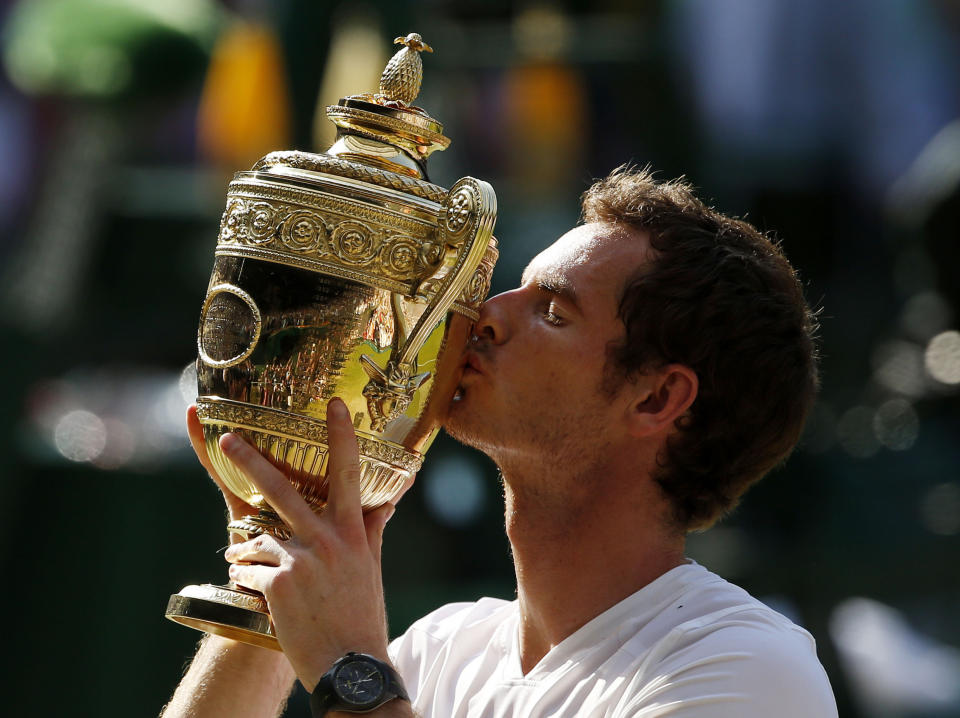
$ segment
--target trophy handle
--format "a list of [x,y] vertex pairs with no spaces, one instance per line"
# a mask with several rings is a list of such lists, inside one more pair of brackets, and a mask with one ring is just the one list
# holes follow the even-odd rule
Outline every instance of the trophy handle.
[[434,296],[384,370],[371,357],[364,355],[359,358],[370,380],[362,392],[367,397],[373,431],[383,431],[387,423],[405,410],[417,388],[429,377],[429,373],[413,374],[418,354],[435,327],[466,288],[485,254],[493,232],[497,211],[496,194],[489,183],[466,176],[454,184],[442,206],[439,219],[439,228],[444,245],[460,248],[455,261],[440,283]]
[[439,225],[445,245],[461,247],[455,263],[444,278],[433,299],[408,336],[395,361],[401,366],[414,363],[418,353],[436,325],[467,286],[485,253],[493,232],[497,211],[497,204],[495,192],[489,183],[466,176],[453,185],[441,210]]

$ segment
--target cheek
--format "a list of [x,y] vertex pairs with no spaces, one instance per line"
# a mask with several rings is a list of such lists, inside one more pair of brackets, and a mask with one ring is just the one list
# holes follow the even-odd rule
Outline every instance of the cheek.
[[535,323],[522,334],[514,335],[511,342],[499,349],[495,371],[508,380],[513,390],[519,394],[528,396],[535,395],[553,404],[564,402],[564,396],[574,394],[581,396],[592,394],[601,383],[606,360],[605,343],[598,335],[571,332],[567,333]]
[[566,355],[565,375],[562,381],[567,382],[571,388],[584,395],[594,395],[603,384],[606,361],[606,356],[602,348],[594,347],[580,347]]
[[516,385],[518,396],[525,396],[538,404],[554,405],[566,403],[571,395],[578,395],[582,381],[575,357],[560,354],[551,356],[539,355],[540,362],[531,362],[517,378]]

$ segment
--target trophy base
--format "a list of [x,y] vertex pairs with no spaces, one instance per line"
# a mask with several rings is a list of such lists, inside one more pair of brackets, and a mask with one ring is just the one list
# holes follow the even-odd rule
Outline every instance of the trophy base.
[[170,596],[165,614],[168,619],[195,629],[252,645],[279,651],[280,647],[276,637],[265,599],[260,594],[238,588],[232,585],[222,586],[204,584],[186,586],[179,592]]

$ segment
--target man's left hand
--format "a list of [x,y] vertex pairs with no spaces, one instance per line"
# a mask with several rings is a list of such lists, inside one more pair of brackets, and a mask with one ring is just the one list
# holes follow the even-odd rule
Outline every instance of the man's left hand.
[[228,548],[224,557],[231,563],[229,575],[235,583],[259,591],[266,597],[280,645],[304,686],[310,692],[335,660],[349,651],[365,652],[387,661],[387,632],[380,563],[383,528],[395,508],[389,503],[365,515],[361,511],[358,445],[346,405],[335,398],[328,403],[327,422],[330,453],[327,474],[329,484],[328,503],[320,514],[315,513],[286,478],[253,448],[233,433],[220,438],[220,446],[228,458],[255,484],[293,533],[292,539],[282,542],[266,534]]

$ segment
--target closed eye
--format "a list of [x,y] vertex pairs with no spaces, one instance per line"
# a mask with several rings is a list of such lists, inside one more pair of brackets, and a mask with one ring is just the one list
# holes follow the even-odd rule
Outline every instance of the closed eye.
[[565,322],[563,318],[555,311],[556,307],[551,301],[543,312],[544,319],[549,323],[555,326],[562,326]]

